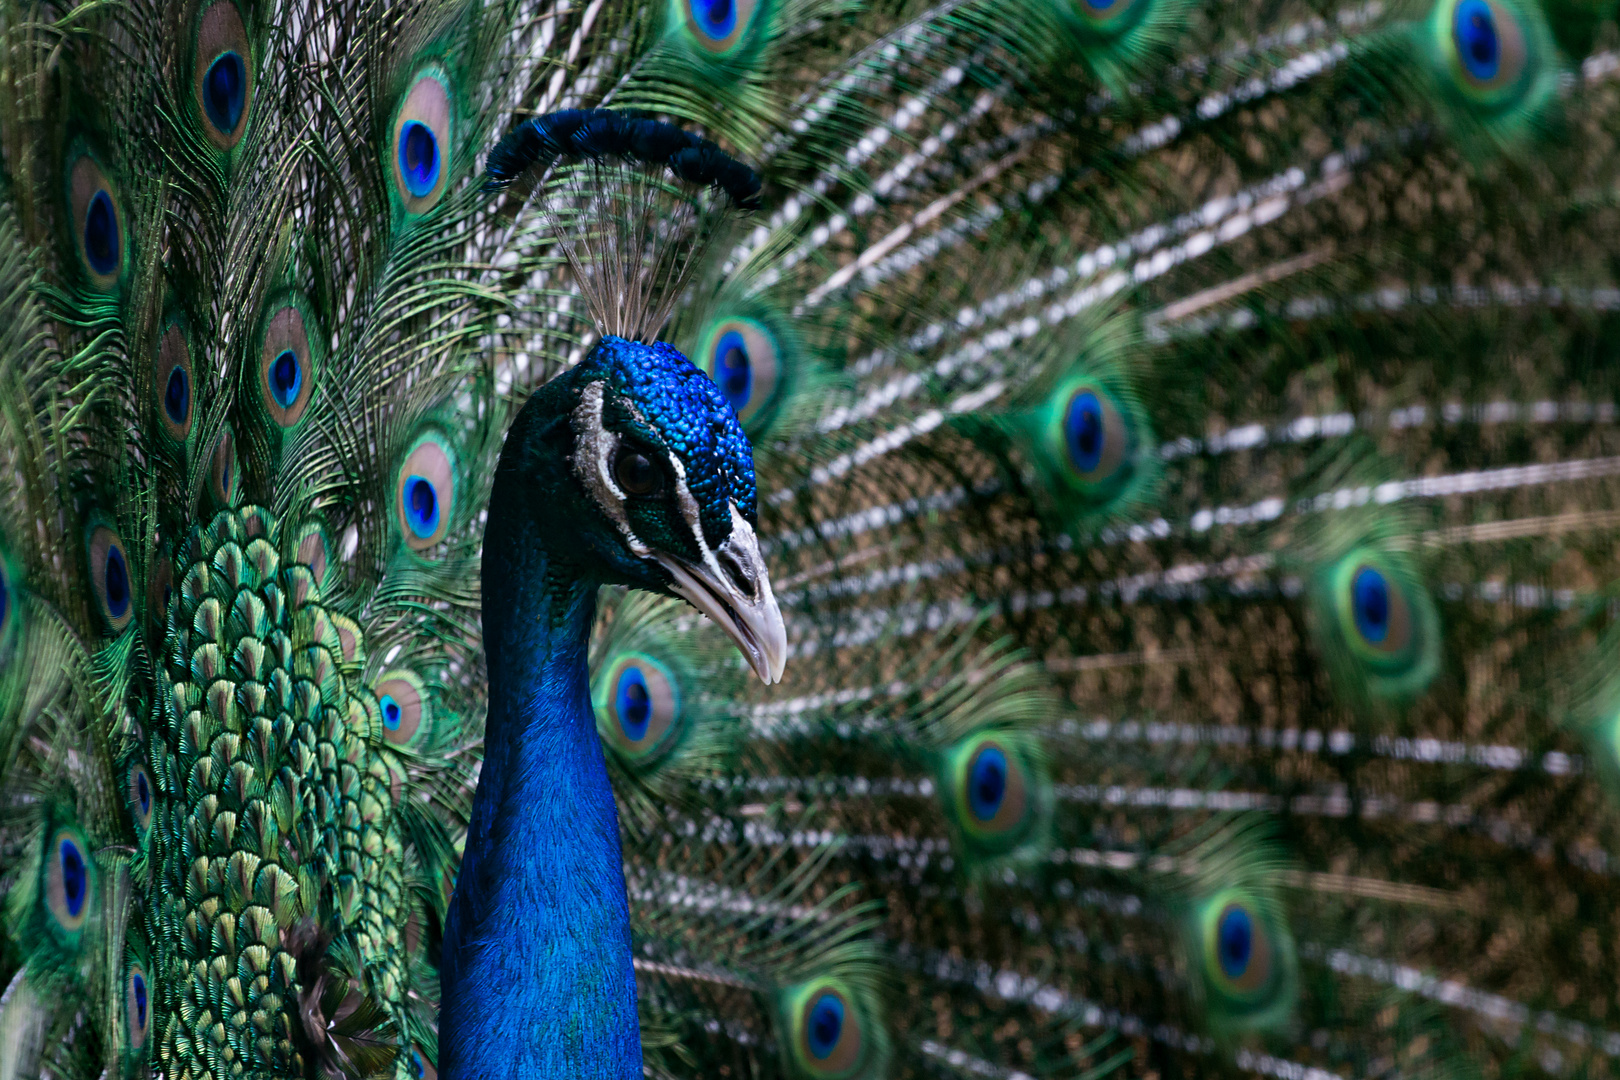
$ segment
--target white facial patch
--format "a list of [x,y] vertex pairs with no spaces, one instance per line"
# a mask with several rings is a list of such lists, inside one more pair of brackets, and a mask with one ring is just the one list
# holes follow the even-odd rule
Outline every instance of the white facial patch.
[[[655,551],[634,533],[625,510],[626,495],[615,480],[613,467],[623,440],[605,427],[603,421],[604,383],[592,380],[582,392],[580,402],[569,418],[576,441],[574,467],[576,474],[623,535],[630,550],[639,558],[652,559]],[[699,507],[689,488],[683,463],[672,453],[664,456],[674,475],[677,504],[706,565],[717,572],[719,566],[703,534]],[[646,420],[629,404],[633,416],[644,425]]]
[[613,463],[621,441],[616,434],[605,429],[602,420],[604,387],[600,381],[591,381],[582,391],[580,403],[570,416],[570,423],[576,439],[576,451],[573,462],[576,475],[621,532],[633,553],[642,558],[651,558],[652,550],[636,536],[631,528],[624,508],[625,496],[613,476]]

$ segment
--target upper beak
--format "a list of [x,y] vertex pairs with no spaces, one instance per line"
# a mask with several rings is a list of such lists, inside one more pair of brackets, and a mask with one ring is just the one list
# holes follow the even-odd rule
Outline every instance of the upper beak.
[[753,530],[733,505],[731,534],[702,565],[661,551],[652,554],[674,578],[672,590],[706,615],[730,636],[766,685],[780,681],[785,666],[787,649],[785,628]]

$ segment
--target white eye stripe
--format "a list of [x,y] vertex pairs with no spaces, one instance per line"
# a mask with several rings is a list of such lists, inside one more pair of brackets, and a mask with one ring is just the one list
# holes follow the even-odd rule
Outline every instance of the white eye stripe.
[[[586,385],[570,421],[579,449],[574,458],[575,473],[622,533],[633,554],[644,559],[653,559],[653,549],[636,535],[631,526],[625,508],[626,494],[615,479],[613,467],[622,439],[603,425],[604,385],[597,380]],[[664,454],[674,476],[677,503],[706,565],[718,573],[718,563],[703,534],[700,507],[690,491],[683,463],[673,454]],[[647,423],[633,404],[628,406],[638,423]]]
[[625,495],[612,476],[612,464],[620,443],[617,435],[605,429],[602,422],[603,402],[603,383],[592,380],[582,391],[580,403],[571,415],[570,424],[574,432],[578,449],[574,457],[575,474],[619,529],[633,553],[642,558],[651,557],[651,549],[636,536],[630,526],[624,507]]

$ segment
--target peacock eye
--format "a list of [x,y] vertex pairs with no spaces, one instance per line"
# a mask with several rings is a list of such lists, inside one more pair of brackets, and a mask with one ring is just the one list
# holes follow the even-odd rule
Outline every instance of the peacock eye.
[[202,120],[202,133],[219,150],[229,150],[239,142],[245,131],[253,95],[253,73],[250,66],[251,50],[241,13],[230,0],[221,0],[207,8],[198,20],[192,91],[195,107]]
[[125,242],[123,222],[111,182],[93,157],[84,152],[75,160],[70,170],[70,194],[77,245],[82,264],[92,286],[104,292],[115,290],[125,263]]
[[232,430],[228,424],[222,428],[211,457],[208,485],[211,496],[220,506],[229,507],[235,505],[239,497],[240,475]]
[[1216,933],[1217,952],[1220,969],[1230,980],[1240,980],[1248,971],[1253,955],[1254,936],[1252,920],[1247,911],[1237,904],[1232,904],[1223,913],[1218,922]]
[[974,816],[982,822],[992,822],[1007,796],[1008,772],[1005,752],[993,745],[987,745],[976,754],[969,766],[968,805]]
[[863,1020],[859,993],[854,986],[839,977],[815,980],[790,997],[793,1010],[789,1018],[792,1028],[792,1042],[801,1075],[831,1079],[864,1075],[864,1067],[881,1055],[881,1048],[873,1045],[872,1035]]
[[123,630],[132,618],[131,578],[128,560],[120,539],[112,529],[103,526],[93,529],[89,540],[91,577],[101,612],[109,630],[115,634]]
[[138,963],[131,963],[126,975],[125,997],[128,1041],[131,1049],[139,1050],[144,1047],[150,1026],[150,1007],[148,986],[144,970]]
[[1114,37],[1139,24],[1153,5],[1151,0],[1077,0],[1075,7],[1085,26],[1093,35],[1105,38]]
[[681,727],[681,711],[675,674],[653,658],[639,653],[630,653],[614,663],[598,696],[599,727],[608,745],[626,765],[637,768],[652,764],[675,742]]
[[632,448],[621,451],[615,462],[614,469],[615,480],[623,491],[633,496],[647,496],[655,494],[662,486],[662,475],[649,457],[645,454]]
[[383,737],[388,744],[398,748],[414,749],[425,741],[431,729],[431,717],[424,683],[414,673],[402,670],[386,673],[375,686]]
[[275,310],[265,321],[260,351],[259,389],[261,400],[272,421],[281,428],[293,428],[304,415],[312,394],[314,373],[309,329],[302,310],[296,303],[288,303]]
[[783,368],[781,350],[775,334],[763,323],[751,318],[735,317],[720,321],[705,338],[704,367],[743,424],[766,421],[778,388]]
[[74,828],[63,828],[54,835],[48,852],[45,873],[45,898],[47,911],[58,930],[66,935],[73,936],[82,929],[89,915],[91,883],[91,868],[84,839]]
[[422,214],[432,208],[443,194],[450,171],[452,144],[451,96],[446,77],[436,69],[428,69],[417,76],[403,98],[394,122],[389,163],[396,194],[408,214]]
[[128,776],[128,796],[138,833],[144,836],[151,824],[154,796],[152,782],[150,774],[144,765],[137,763],[130,768]]
[[747,31],[758,4],[758,0],[678,0],[683,11],[685,27],[694,43],[703,51],[719,57],[729,57],[737,53],[747,37]]
[[194,381],[189,345],[184,331],[179,323],[170,323],[160,339],[154,365],[154,384],[158,399],[160,421],[166,434],[177,443],[184,443],[192,428],[194,397]]
[[415,551],[426,551],[444,540],[449,531],[454,513],[456,470],[454,448],[437,432],[422,435],[406,456],[398,472],[395,493],[397,518],[407,545]]
[[1238,895],[1227,893],[1205,908],[1205,975],[1209,988],[1229,1004],[1254,1003],[1273,989],[1275,941],[1265,919],[1248,901]]

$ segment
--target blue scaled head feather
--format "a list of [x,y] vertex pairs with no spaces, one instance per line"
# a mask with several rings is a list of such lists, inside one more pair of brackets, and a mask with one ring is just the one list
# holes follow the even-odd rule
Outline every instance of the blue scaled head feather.
[[753,172],[707,142],[666,124],[593,109],[551,114],[524,123],[491,153],[486,187],[500,189],[524,177],[542,183],[542,205],[602,337],[584,360],[536,392],[513,425],[500,465],[509,489],[531,504],[538,544],[585,582],[625,584],[684,598],[724,629],[766,683],[780,679],[786,652],[785,630],[757,542],[755,480],[751,446],[732,407],[715,383],[674,347],[655,338],[702,248],[729,213],[758,203],[759,181]]

